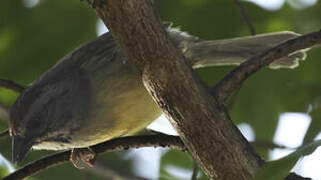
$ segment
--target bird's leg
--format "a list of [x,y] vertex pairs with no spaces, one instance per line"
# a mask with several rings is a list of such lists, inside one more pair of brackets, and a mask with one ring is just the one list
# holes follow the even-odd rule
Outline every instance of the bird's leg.
[[89,167],[93,167],[94,164],[96,160],[97,156],[97,155],[92,149],[88,147],[89,148],[76,148],[72,149],[71,153],[70,160],[75,167],[79,169],[83,169],[87,164]]

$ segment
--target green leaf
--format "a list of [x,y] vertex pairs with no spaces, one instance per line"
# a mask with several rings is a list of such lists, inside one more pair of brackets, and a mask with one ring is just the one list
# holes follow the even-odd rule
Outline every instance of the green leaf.
[[1,164],[0,167],[0,178],[3,177],[4,177],[9,174],[8,168],[3,164]]
[[268,162],[258,171],[254,179],[257,180],[280,180],[285,178],[289,173],[289,172],[293,167],[298,160],[298,159],[302,157],[310,154],[314,152],[317,147],[321,145],[321,140],[319,140],[313,142],[309,144],[304,145],[292,153],[278,160]]

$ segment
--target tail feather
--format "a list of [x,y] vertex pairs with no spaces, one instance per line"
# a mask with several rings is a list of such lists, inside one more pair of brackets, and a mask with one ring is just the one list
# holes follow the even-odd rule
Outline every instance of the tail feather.
[[[169,25],[168,30],[171,37],[174,42],[181,50],[191,65],[195,68],[224,65],[238,65],[253,56],[263,52],[277,45],[284,41],[300,36],[300,34],[288,31],[265,34],[246,37],[229,39],[223,40],[200,40],[196,37],[189,35],[186,33],[180,32],[178,28],[172,29]],[[285,57],[279,59],[270,64],[269,67],[273,69],[284,68],[296,68],[299,64],[299,60],[305,60],[307,48],[293,53]]]

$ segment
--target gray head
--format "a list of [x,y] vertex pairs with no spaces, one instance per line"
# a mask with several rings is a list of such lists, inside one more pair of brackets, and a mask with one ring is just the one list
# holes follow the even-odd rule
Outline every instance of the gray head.
[[[61,70],[57,71],[55,69],[59,69],[59,65],[52,70],[48,72],[38,81],[24,91],[17,99],[11,109],[10,116],[10,129],[13,141],[13,162],[20,162],[32,146],[51,144],[60,144],[69,143],[74,130],[78,128],[81,122],[77,121],[77,119],[84,118],[87,112],[87,107],[89,103],[88,82],[80,72],[75,70],[75,68],[69,68],[69,72]],[[44,149],[55,149],[51,147],[41,147]]]
[[[30,91],[31,88],[28,88],[20,95],[14,104],[11,108],[10,115],[10,135],[12,136],[13,144],[13,153],[12,157],[14,162],[20,162],[25,155],[35,142],[35,138],[38,134],[42,134],[44,132],[41,132],[43,128],[36,128],[40,131],[32,131],[28,128],[34,124],[32,123],[37,123],[36,126],[42,126],[45,124],[40,122],[39,117],[33,119],[37,121],[30,120],[30,118],[24,118],[27,114],[30,116],[28,112],[32,107],[33,103],[34,103],[36,98],[40,95],[40,91]],[[43,113],[38,112],[41,113],[36,116],[39,116]]]

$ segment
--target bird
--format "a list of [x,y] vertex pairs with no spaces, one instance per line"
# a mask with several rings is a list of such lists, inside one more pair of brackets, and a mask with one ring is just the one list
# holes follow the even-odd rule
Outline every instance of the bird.
[[[99,37],[77,48],[65,56],[55,65],[24,90],[16,100],[10,111],[10,132],[13,142],[13,162],[21,162],[30,149],[59,150],[72,150],[71,160],[77,168],[76,153],[80,151],[81,158],[85,160],[88,153],[90,158],[84,161],[88,163],[95,158],[88,147],[114,138],[133,135],[143,129],[154,120],[161,115],[161,111],[144,87],[139,72],[131,66],[121,49],[111,34],[107,32]],[[174,44],[183,54],[186,60],[194,69],[204,67],[224,65],[238,65],[250,57],[259,54],[282,42],[301,35],[287,31],[252,36],[218,40],[203,40],[180,30],[169,24],[165,24],[166,31]],[[298,67],[300,59],[304,59],[306,55],[305,50],[301,50],[275,61],[268,66],[273,69]]]

